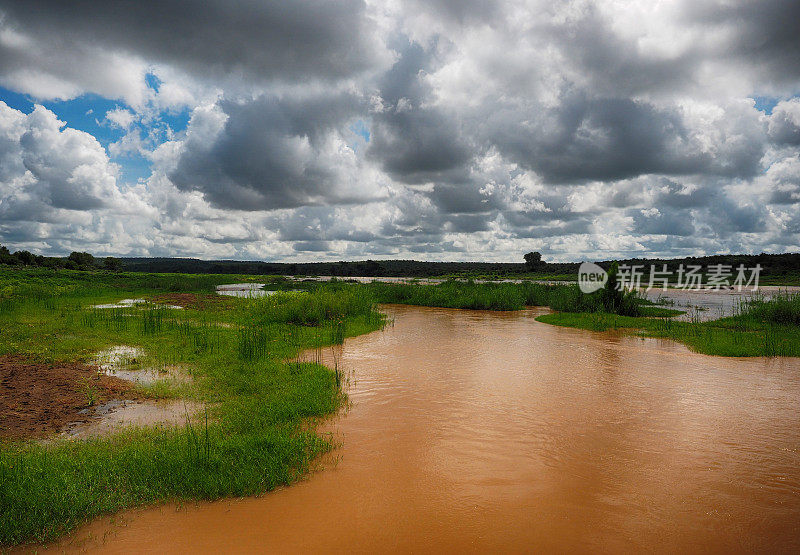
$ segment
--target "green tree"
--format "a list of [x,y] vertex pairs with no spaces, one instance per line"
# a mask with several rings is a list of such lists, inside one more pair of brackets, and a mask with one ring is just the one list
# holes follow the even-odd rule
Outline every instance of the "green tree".
[[93,269],[95,266],[95,258],[90,253],[84,252],[78,252],[74,251],[69,255],[68,260],[72,262],[80,269],[88,270],[89,269]]
[[528,270],[532,271],[538,268],[542,264],[541,257],[541,253],[534,251],[535,252],[530,252],[524,255],[525,264]]
[[618,280],[618,263],[614,262],[608,272],[608,278],[602,291],[601,297],[605,311],[612,313],[618,313],[623,304],[624,294]]
[[28,265],[36,265],[36,260],[34,255],[30,252],[26,250],[18,251],[13,254],[19,260],[21,264]]
[[103,268],[109,271],[117,272],[122,270],[122,262],[117,258],[108,256],[104,259],[103,264]]
[[10,252],[6,246],[0,245],[0,264],[17,265],[18,261]]

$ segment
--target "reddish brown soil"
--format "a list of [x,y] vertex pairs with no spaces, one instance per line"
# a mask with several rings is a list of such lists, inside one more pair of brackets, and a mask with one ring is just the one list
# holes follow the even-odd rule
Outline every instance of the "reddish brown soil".
[[155,303],[181,306],[185,308],[198,309],[202,309],[212,307],[217,307],[221,308],[230,306],[236,301],[232,298],[213,294],[177,293],[167,293],[153,296],[150,300]]
[[96,367],[75,363],[62,363],[52,364],[38,363],[17,355],[0,355],[0,439],[14,439],[46,436],[56,432],[68,423],[90,420],[92,411],[81,414],[82,410],[88,407],[90,397],[94,398],[94,405],[102,404],[110,399],[136,398],[132,384],[121,379],[99,373]]

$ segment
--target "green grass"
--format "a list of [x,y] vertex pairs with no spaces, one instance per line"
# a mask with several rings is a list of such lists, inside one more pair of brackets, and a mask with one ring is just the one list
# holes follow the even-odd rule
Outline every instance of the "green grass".
[[780,325],[795,326],[800,326],[800,294],[779,294],[774,296],[769,300],[759,297],[740,307],[738,317],[741,320],[752,320],[758,322],[763,322]]
[[800,286],[800,274],[786,273],[788,274],[775,274],[771,275],[769,274],[761,276],[759,280],[759,285],[766,286]]
[[0,546],[51,540],[98,515],[173,499],[210,499],[258,494],[294,481],[308,471],[314,458],[332,446],[308,424],[337,410],[342,400],[339,374],[319,364],[292,362],[301,350],[343,342],[344,338],[381,328],[384,317],[375,311],[373,297],[367,288],[342,284],[318,285],[305,293],[282,293],[260,299],[236,299],[200,310],[174,310],[151,305],[119,309],[91,309],[91,305],[172,291],[211,292],[215,284],[242,280],[242,276],[208,276],[86,273],[31,269],[0,272],[0,353],[18,353],[40,361],[89,361],[98,351],[119,344],[139,347],[147,353],[141,365],[180,365],[191,370],[192,384],[157,384],[139,387],[147,396],[173,398],[180,396],[207,403],[209,415],[188,415],[185,427],[132,429],[115,436],[84,441],[0,442]]
[[411,304],[409,305],[488,310],[518,310],[524,308],[526,304],[526,299],[521,286],[509,283],[490,284],[450,280],[437,285],[415,284],[391,284],[375,282],[369,285],[376,299],[384,303]]
[[[552,285],[534,282],[512,283],[478,283],[471,281],[462,281],[451,280],[435,285],[410,283],[406,284],[391,284],[375,282],[368,284],[378,302],[454,308],[490,310],[519,310],[528,306],[546,306],[558,311],[575,312],[600,312],[604,310],[601,290],[589,295],[582,293],[576,284],[564,284]],[[625,305],[631,312],[638,313],[640,305],[647,302],[628,294]]]
[[776,295],[771,301],[759,299],[741,306],[733,316],[711,321],[676,321],[670,318],[629,317],[603,313],[572,313],[560,312],[539,316],[537,320],[550,324],[596,331],[621,330],[647,337],[667,338],[686,344],[691,350],[710,355],[743,357],[760,356],[800,356],[800,294]]

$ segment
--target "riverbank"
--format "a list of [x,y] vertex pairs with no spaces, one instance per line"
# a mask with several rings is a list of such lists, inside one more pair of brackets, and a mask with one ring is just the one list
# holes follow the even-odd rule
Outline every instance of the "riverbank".
[[697,352],[710,355],[734,357],[800,357],[800,293],[774,293],[768,298],[752,298],[731,309],[731,315],[713,320],[704,320],[697,314],[690,315],[690,322],[667,318],[631,317],[605,313],[571,313],[565,312],[542,315],[537,320],[550,324],[596,331],[619,330],[645,337],[665,338],[680,342]]
[[[46,368],[94,366],[99,353],[120,346],[136,349],[136,360],[125,369],[130,373],[180,368],[187,380],[156,379],[130,385],[136,398],[180,400],[187,408],[179,423],[115,428],[110,433],[77,440],[65,433],[49,434],[46,441],[19,439],[22,429],[0,444],[0,546],[51,540],[100,515],[175,499],[215,499],[220,497],[256,495],[295,481],[307,472],[313,459],[332,447],[329,439],[317,434],[313,421],[335,412],[341,404],[340,375],[320,364],[295,360],[299,352],[342,342],[344,338],[381,328],[384,321],[371,299],[349,286],[330,284],[305,293],[287,293],[259,299],[226,297],[224,301],[210,300],[218,280],[214,276],[164,275],[155,276],[96,273],[31,271],[26,274],[16,270],[0,276],[0,355],[12,355],[16,364],[30,372]],[[74,384],[39,376],[46,395],[80,394],[86,402],[71,400],[75,415],[62,415],[61,422],[99,418],[94,412],[105,393],[82,373]],[[12,412],[26,411],[25,406],[2,406]],[[141,299],[146,302],[118,303],[124,299]]]
[[669,339],[686,345],[694,351],[705,354],[726,357],[800,357],[800,326],[773,325],[763,321],[734,317],[698,322],[689,322],[639,317],[629,317],[603,313],[554,313],[537,317],[540,322],[554,325],[601,332],[613,330],[637,336]]

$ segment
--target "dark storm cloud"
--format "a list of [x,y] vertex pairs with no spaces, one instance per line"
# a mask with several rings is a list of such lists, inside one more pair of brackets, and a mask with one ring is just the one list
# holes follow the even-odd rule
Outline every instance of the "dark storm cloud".
[[393,111],[375,116],[373,120],[372,135],[368,153],[371,158],[379,161],[383,169],[395,178],[405,183],[414,184],[436,181],[451,181],[464,179],[466,170],[464,166],[472,156],[469,149],[461,140],[462,135],[459,131],[455,121],[432,109],[419,108],[401,112]]
[[800,182],[796,183],[788,184],[774,190],[769,197],[770,204],[789,205],[800,203]]
[[591,231],[592,221],[588,214],[570,211],[569,208],[554,200],[550,203],[554,207],[544,212],[540,211],[508,210],[503,211],[498,219],[503,229],[513,237],[524,239],[538,239],[546,237],[562,237],[570,235],[580,235]]
[[[747,70],[774,83],[792,83],[800,74],[800,34],[797,30],[797,23],[800,19],[800,4],[795,0],[685,0],[678,6],[678,24],[685,29],[696,29],[702,37],[720,37],[706,45],[702,40],[667,55],[644,52],[639,42],[621,37],[601,3],[574,3],[567,16],[535,23],[531,32],[546,36],[549,45],[558,45],[561,52],[570,62],[569,70],[579,71],[582,77],[589,80],[596,94],[633,95],[644,92],[667,92],[689,86],[703,86],[698,73],[709,60],[737,64],[740,72]],[[555,5],[544,10],[557,10]]]
[[590,233],[592,226],[591,221],[585,218],[576,220],[563,222],[558,222],[547,225],[533,225],[522,228],[518,228],[514,230],[514,236],[518,238],[527,239],[535,239],[553,237],[562,237]]
[[448,232],[461,233],[472,233],[481,231],[485,231],[489,229],[489,224],[497,217],[497,212],[492,213],[474,214],[456,214],[448,216],[444,227]]
[[[295,207],[331,202],[354,202],[358,197],[348,198],[346,193],[337,196],[336,186],[348,178],[336,164],[337,160],[326,159],[329,135],[358,111],[361,102],[351,95],[344,94],[336,96],[324,96],[307,99],[266,97],[243,103],[224,101],[218,105],[227,118],[222,130],[214,137],[200,137],[196,140],[188,139],[184,149],[169,177],[181,190],[201,190],[209,202],[218,207],[242,210],[264,210]],[[190,130],[196,125],[193,120]]]
[[325,252],[330,249],[329,244],[325,241],[307,241],[301,242],[294,243],[292,247],[294,251],[307,252]]
[[717,55],[726,58],[737,59],[748,62],[764,76],[778,82],[794,82],[800,75],[800,33],[797,28],[800,17],[800,3],[795,0],[764,0],[756,2],[749,0],[727,1],[715,0],[709,1],[685,0],[685,23],[702,26],[711,32],[726,28],[730,31],[730,40]]
[[459,24],[485,24],[491,21],[500,14],[500,7],[498,2],[493,0],[426,0],[424,1],[416,0],[410,3],[416,9],[430,11],[438,17],[452,21]]
[[543,211],[507,210],[503,212],[503,218],[509,223],[512,228],[523,229],[538,225],[570,222],[582,220],[586,218],[586,213],[575,211],[565,204],[563,200],[554,195],[547,199],[543,199],[547,210]]
[[[795,154],[794,156],[788,157],[771,167],[767,174],[770,193],[769,202],[773,204],[784,205],[793,205],[796,207],[800,206],[800,154]],[[800,210],[797,210],[799,216]]]
[[434,44],[427,50],[417,43],[407,43],[403,48],[399,59],[380,81],[379,90],[384,106],[381,111],[373,115],[370,142],[367,152],[368,157],[379,162],[384,170],[400,181],[412,184],[436,181],[452,181],[464,178],[465,165],[473,155],[465,141],[468,135],[461,130],[455,118],[444,113],[439,109],[422,105],[431,92],[420,81],[420,75],[434,66]]
[[732,152],[719,155],[703,152],[691,143],[689,132],[680,114],[676,111],[625,98],[607,98],[595,99],[579,95],[564,100],[554,111],[537,113],[533,122],[523,119],[524,115],[513,111],[497,113],[489,116],[491,130],[489,138],[498,149],[523,167],[534,170],[549,181],[557,183],[592,180],[617,180],[645,174],[683,175],[701,173],[730,176],[751,176],[755,174],[764,149],[764,144],[742,144]]
[[640,204],[643,200],[643,188],[641,183],[632,181],[626,182],[617,182],[612,186],[606,187],[607,191],[605,195],[605,205],[609,207],[620,208],[624,208]]
[[736,233],[756,233],[765,231],[766,225],[766,216],[764,207],[751,205],[739,206],[731,198],[721,198],[712,210],[707,211],[707,220],[701,223],[708,224],[715,234],[722,235]]
[[665,206],[673,208],[680,208],[703,207],[708,206],[717,195],[719,191],[719,184],[703,184],[699,186],[688,188],[681,184],[665,178],[656,180],[660,190],[653,201],[653,205],[658,206]]
[[[372,66],[376,53],[373,32],[365,17],[365,3],[361,0],[343,0],[335,2],[312,0],[260,0],[209,0],[199,3],[189,0],[134,1],[118,0],[92,1],[27,0],[23,2],[1,0],[0,9],[6,16],[6,25],[23,31],[55,50],[97,46],[113,51],[126,51],[151,61],[172,64],[203,76],[214,74],[238,74],[247,79],[279,78],[283,79],[311,75],[324,78],[348,77]],[[0,55],[0,71],[14,69],[15,58]]]
[[494,196],[483,194],[477,187],[470,185],[464,185],[436,184],[430,194],[431,201],[445,214],[458,213],[477,213],[504,208],[502,201]]
[[634,231],[639,234],[653,235],[689,236],[695,233],[695,228],[692,222],[693,218],[691,213],[684,210],[666,213],[657,212],[652,214],[645,211],[636,210],[629,213],[634,221]]
[[597,5],[585,3],[570,16],[534,25],[533,32],[547,38],[548,45],[558,46],[559,50],[569,61],[569,70],[579,72],[582,78],[590,80],[592,92],[599,95],[631,95],[652,90],[670,90],[684,86],[701,60],[699,54],[692,49],[672,57],[643,56],[636,42],[623,39],[612,28],[613,22],[604,17]]
[[383,101],[391,105],[396,105],[401,98],[409,99],[414,105],[418,105],[430,91],[418,79],[420,71],[428,71],[434,66],[434,45],[429,45],[428,50],[418,43],[399,38],[393,46],[397,49],[399,56],[397,60],[392,66],[381,78],[379,84],[380,95]]
[[529,210],[507,209],[501,212],[498,221],[502,223],[502,228],[508,232],[512,237],[527,239],[532,239],[558,236],[562,237],[570,235],[590,233],[592,224],[591,213],[580,212],[572,210],[567,204],[565,196],[567,191],[552,190],[538,198],[546,208],[542,210]]

